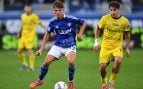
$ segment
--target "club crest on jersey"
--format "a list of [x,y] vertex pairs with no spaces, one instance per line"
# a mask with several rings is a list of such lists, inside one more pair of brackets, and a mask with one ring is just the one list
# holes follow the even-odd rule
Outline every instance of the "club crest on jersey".
[[70,27],[71,27],[71,23],[66,24]]
[[56,27],[57,28],[59,28],[58,24]]

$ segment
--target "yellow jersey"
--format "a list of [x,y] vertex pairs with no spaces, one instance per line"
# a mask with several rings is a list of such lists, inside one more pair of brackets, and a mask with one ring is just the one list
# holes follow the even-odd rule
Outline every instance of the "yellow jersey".
[[24,12],[21,16],[22,25],[21,38],[24,39],[29,39],[34,40],[34,38],[36,34],[36,25],[40,23],[41,23],[41,22],[38,16],[34,13],[32,13],[28,15],[25,13]]
[[122,47],[123,35],[124,32],[126,31],[130,31],[130,28],[128,19],[123,16],[119,17],[121,18],[116,19],[112,17],[111,18],[111,14],[109,14],[102,16],[102,17],[98,24],[99,29],[103,29],[103,38],[101,46],[104,47],[109,48]]

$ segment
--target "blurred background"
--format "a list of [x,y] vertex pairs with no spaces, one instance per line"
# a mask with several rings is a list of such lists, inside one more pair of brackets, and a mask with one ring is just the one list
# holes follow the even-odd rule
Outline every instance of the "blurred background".
[[[17,70],[21,64],[18,58],[16,50],[17,48],[18,40],[15,35],[20,31],[21,25],[20,17],[23,12],[24,5],[27,3],[31,3],[33,7],[33,12],[37,13],[41,19],[43,24],[47,27],[49,19],[53,16],[51,7],[52,3],[56,0],[0,0],[0,77],[1,81],[0,85],[0,89],[28,89],[29,84],[34,80],[37,79],[40,69],[41,64],[44,58],[47,54],[47,50],[51,47],[54,41],[53,37],[47,44],[45,48],[46,49],[40,57],[36,57],[36,61],[35,72],[29,73],[27,69],[21,72]],[[77,43],[77,48],[78,48],[76,64],[77,70],[75,77],[75,84],[78,89],[101,89],[101,85],[98,60],[99,58],[99,53],[92,50],[94,42],[94,31],[98,22],[102,15],[107,14],[109,10],[108,9],[108,3],[112,0],[62,0],[65,5],[65,13],[70,14],[87,21],[88,25],[86,29],[83,41]],[[143,68],[143,54],[142,56],[143,50],[143,0],[119,0],[121,4],[121,14],[128,18],[130,22],[131,28],[131,45],[130,43],[131,51],[131,56],[129,60],[127,60],[125,55],[124,58],[121,72],[117,80],[117,89],[143,89],[143,83],[142,79],[143,71],[140,70]],[[37,89],[52,89],[55,83],[60,80],[67,82],[67,75],[68,77],[67,68],[67,62],[65,57],[63,57],[60,62],[56,61],[56,62],[52,64],[51,69],[45,79],[43,86]],[[37,36],[35,39],[35,45],[34,43],[35,52],[39,48],[44,33],[43,29],[37,26]],[[111,71],[111,67],[114,62],[111,62],[111,65],[109,65],[109,75]],[[26,54],[26,58],[29,58],[28,54]],[[126,43],[123,43],[124,48]]]
[[[12,49],[16,49],[18,40],[17,41],[16,36],[17,32],[19,32],[21,25],[20,20],[20,16],[23,12],[24,5],[27,3],[31,3],[33,7],[33,12],[37,13],[40,17],[42,21],[42,22],[46,27],[48,24],[48,20],[53,16],[51,7],[53,2],[56,0],[0,0],[0,49],[6,49],[4,50]],[[78,45],[76,46],[79,48],[92,48],[94,41],[94,30],[96,27],[97,23],[101,16],[108,13],[108,3],[112,0],[60,0],[64,2],[65,6],[65,11],[67,14],[71,14],[79,18],[85,19],[88,23],[88,25],[85,32],[85,37],[84,41],[80,42],[77,42]],[[143,0],[118,0],[121,4],[121,14],[128,18],[130,20],[131,28],[131,36],[132,34],[131,45],[129,45],[133,48],[143,48],[143,4]],[[33,47],[37,48],[40,46],[42,37],[44,32],[41,28],[37,26],[37,38],[35,38],[35,46]],[[47,49],[50,48],[53,43],[52,39],[51,42],[48,43],[46,47]]]

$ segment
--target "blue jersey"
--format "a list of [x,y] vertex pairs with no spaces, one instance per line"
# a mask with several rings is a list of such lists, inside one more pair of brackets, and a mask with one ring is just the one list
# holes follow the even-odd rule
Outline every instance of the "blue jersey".
[[54,45],[59,46],[65,48],[71,47],[76,45],[76,41],[75,36],[76,38],[76,32],[77,26],[79,26],[83,24],[84,22],[84,20],[79,19],[75,17],[67,15],[66,16],[65,14],[63,19],[58,19],[55,17],[52,18],[49,22],[48,28],[47,31],[48,33],[55,32],[56,34],[56,39]]

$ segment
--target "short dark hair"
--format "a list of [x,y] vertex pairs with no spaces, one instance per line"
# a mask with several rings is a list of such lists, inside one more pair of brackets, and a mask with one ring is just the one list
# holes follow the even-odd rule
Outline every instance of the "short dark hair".
[[120,3],[117,1],[111,1],[109,4],[109,8],[112,7],[119,9],[120,7]]
[[57,0],[53,3],[53,8],[64,8],[64,4],[61,2],[63,1]]
[[29,3],[26,3],[25,6],[31,7],[33,6]]

